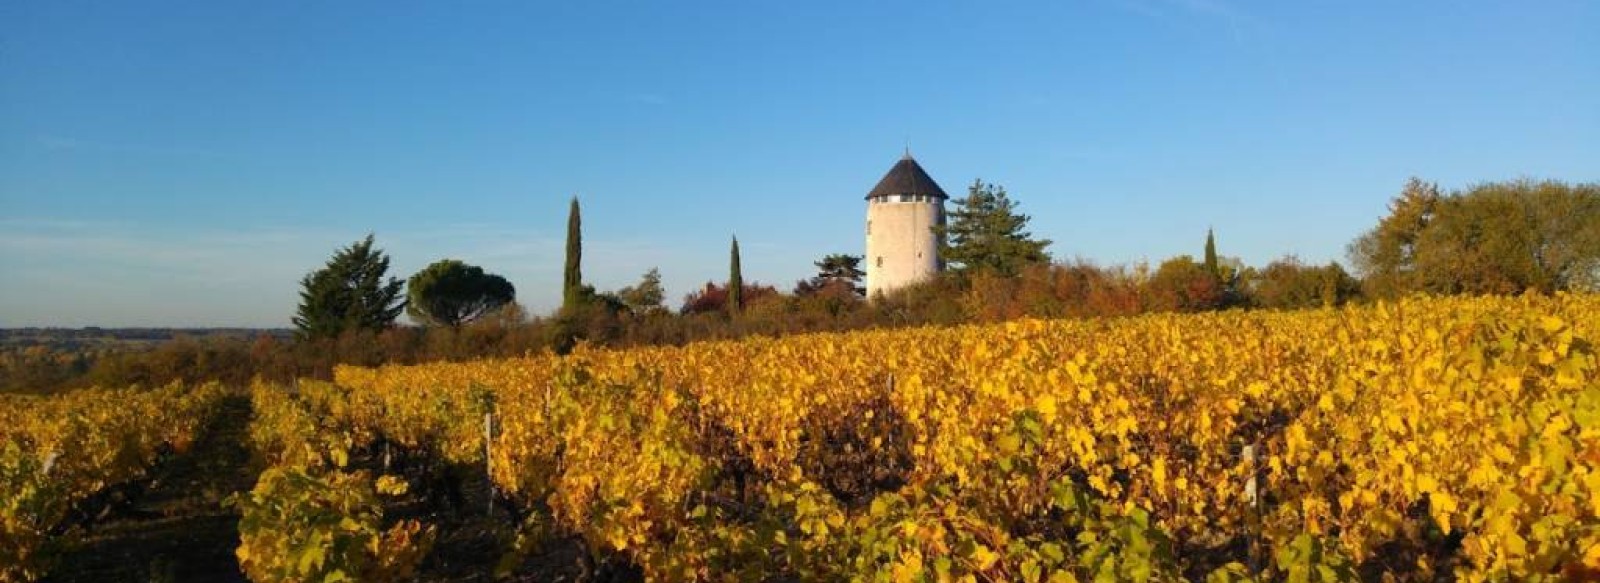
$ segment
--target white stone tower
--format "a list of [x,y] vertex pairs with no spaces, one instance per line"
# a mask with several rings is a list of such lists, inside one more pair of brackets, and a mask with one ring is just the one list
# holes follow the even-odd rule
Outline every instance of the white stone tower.
[[938,239],[932,227],[945,224],[944,203],[948,196],[911,156],[909,150],[867,195],[867,212],[865,257],[867,294],[870,298],[931,277],[945,267],[939,255]]

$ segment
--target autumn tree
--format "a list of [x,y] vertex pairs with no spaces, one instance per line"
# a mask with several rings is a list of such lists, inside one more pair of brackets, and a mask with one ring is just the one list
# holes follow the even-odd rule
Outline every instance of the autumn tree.
[[1181,255],[1163,262],[1146,283],[1146,293],[1149,306],[1155,310],[1176,311],[1200,311],[1220,308],[1225,305],[1226,291],[1214,273],[1208,271],[1203,263],[1197,262],[1190,255]]
[[[731,296],[731,287],[708,281],[702,288],[686,294],[679,310],[683,315],[725,312],[730,310]],[[743,301],[747,305],[781,296],[775,287],[754,282],[742,285]]]
[[1012,201],[1003,187],[978,180],[969,189],[968,196],[954,200],[956,208],[950,211],[947,224],[933,227],[940,240],[940,252],[942,259],[958,271],[989,270],[1005,276],[1017,275],[1026,265],[1049,262],[1049,256],[1044,250],[1052,241],[1034,238],[1025,228],[1031,217],[1018,211],[1016,202]]
[[1600,284],[1600,183],[1571,185],[1556,181],[1522,180],[1482,184],[1447,195],[1440,195],[1437,188],[1414,178],[1391,206],[1391,213],[1349,246],[1350,256],[1369,293],[1385,298],[1412,292],[1451,294],[1518,293],[1524,291],[1591,290]]
[[617,291],[615,295],[629,310],[635,313],[648,313],[661,310],[665,296],[660,273],[658,268],[650,268],[642,277],[638,284],[625,287]]
[[472,321],[515,300],[515,287],[502,276],[487,273],[480,267],[466,264],[458,260],[446,259],[434,263],[413,275],[407,282],[407,314],[416,322],[426,325],[455,327]]
[[1363,282],[1366,294],[1376,297],[1392,297],[1420,288],[1419,276],[1416,272],[1416,250],[1424,231],[1431,224],[1442,196],[1436,184],[1425,182],[1414,176],[1408,180],[1401,192],[1389,205],[1389,215],[1381,219],[1376,227],[1357,238],[1348,248],[1349,258]]
[[401,295],[402,281],[392,277],[385,279],[390,263],[389,257],[379,249],[373,248],[374,236],[370,234],[365,238],[337,251],[324,267],[305,276],[301,281],[301,301],[293,320],[299,338],[306,339],[336,337],[347,331],[377,331],[391,327],[405,306]]
[[1253,303],[1256,307],[1290,309],[1340,305],[1356,297],[1359,292],[1359,282],[1352,277],[1336,261],[1321,266],[1304,264],[1298,257],[1291,255],[1273,261],[1263,268],[1252,273],[1250,289]]
[[1433,293],[1505,294],[1533,290],[1545,292],[1595,289],[1600,270],[1600,184],[1571,186],[1556,181],[1520,181],[1481,184],[1440,200],[1434,220],[1418,239],[1415,255],[1418,288]]

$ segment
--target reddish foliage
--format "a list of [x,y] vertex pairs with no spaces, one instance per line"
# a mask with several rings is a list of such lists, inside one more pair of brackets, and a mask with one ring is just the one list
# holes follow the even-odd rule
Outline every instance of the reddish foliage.
[[[708,281],[703,289],[691,293],[686,296],[680,312],[684,314],[693,314],[715,312],[726,310],[728,291],[726,285],[719,285]],[[748,283],[743,286],[743,303],[747,307],[766,298],[775,297],[780,295],[776,288],[758,283]]]

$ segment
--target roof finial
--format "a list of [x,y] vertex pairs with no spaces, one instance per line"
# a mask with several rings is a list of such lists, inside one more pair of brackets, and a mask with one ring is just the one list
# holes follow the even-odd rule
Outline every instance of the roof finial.
[[905,145],[904,154],[903,158],[908,160],[912,159],[909,144],[909,137],[907,137],[905,141]]

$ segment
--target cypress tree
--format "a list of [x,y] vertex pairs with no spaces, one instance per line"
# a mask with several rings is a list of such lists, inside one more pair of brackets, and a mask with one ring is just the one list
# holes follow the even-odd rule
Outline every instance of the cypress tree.
[[1212,229],[1208,228],[1208,232],[1204,250],[1204,266],[1206,271],[1218,277],[1221,276],[1218,259],[1215,246],[1214,237]]
[[574,196],[571,200],[567,227],[566,258],[563,285],[563,307],[568,310],[576,308],[582,299],[581,256],[581,219],[578,199]]
[[736,236],[732,239],[730,265],[730,273],[727,298],[728,308],[732,313],[738,313],[742,308],[742,301],[743,289],[739,248]]

